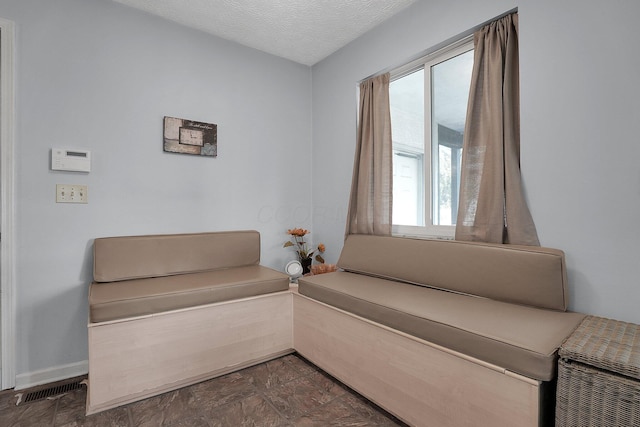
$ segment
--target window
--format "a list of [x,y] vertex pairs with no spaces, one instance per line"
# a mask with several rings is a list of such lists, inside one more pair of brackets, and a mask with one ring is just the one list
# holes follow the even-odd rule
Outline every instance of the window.
[[390,103],[393,145],[393,233],[399,235],[454,237],[457,212],[463,135],[473,62],[473,41],[467,39],[449,48],[435,53],[393,72],[390,87]]

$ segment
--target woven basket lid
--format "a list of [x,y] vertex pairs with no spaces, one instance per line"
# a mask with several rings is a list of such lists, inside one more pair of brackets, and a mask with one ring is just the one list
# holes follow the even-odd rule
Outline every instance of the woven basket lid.
[[559,356],[564,359],[572,360],[617,373],[640,380],[640,325],[594,316],[587,316],[572,335],[564,342],[559,351]]

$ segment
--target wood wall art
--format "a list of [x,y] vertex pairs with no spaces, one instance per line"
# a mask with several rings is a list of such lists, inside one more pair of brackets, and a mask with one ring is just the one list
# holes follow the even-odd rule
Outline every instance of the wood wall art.
[[169,152],[213,157],[217,157],[217,125],[213,124],[171,117],[164,116],[164,130],[163,135],[164,151]]

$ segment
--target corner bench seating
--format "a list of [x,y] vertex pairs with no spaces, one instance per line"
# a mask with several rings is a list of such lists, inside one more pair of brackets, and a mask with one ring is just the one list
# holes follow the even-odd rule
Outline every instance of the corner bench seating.
[[289,290],[288,276],[259,265],[259,233],[250,231],[95,239],[94,281],[90,289],[88,414],[104,410],[255,364],[295,351],[410,425],[467,426],[543,426],[553,415],[552,401],[558,348],[585,316],[566,311],[566,270],[563,252],[554,249],[357,235],[348,236],[338,262],[341,271],[302,278]]

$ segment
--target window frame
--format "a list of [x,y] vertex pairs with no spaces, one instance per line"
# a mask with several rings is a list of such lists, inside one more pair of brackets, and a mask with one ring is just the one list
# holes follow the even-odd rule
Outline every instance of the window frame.
[[[431,67],[474,49],[473,35],[472,34],[442,48],[421,57],[389,72],[391,83],[424,68],[424,98],[425,102],[424,111],[424,157],[423,172],[424,180],[422,184],[423,192],[422,198],[424,203],[423,212],[425,225],[419,226],[392,224],[392,235],[398,237],[431,238],[452,240],[455,235],[455,225],[433,225],[433,212],[434,194],[432,190],[432,186],[434,171],[432,159],[434,147],[432,143],[431,112],[432,108],[431,87]],[[393,155],[397,151],[394,144]]]

